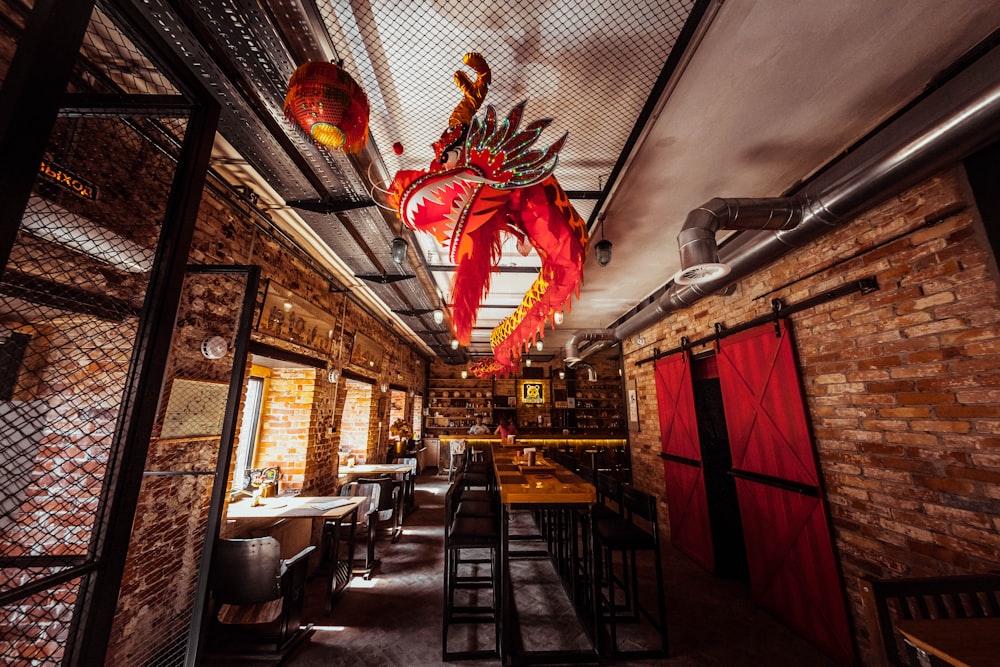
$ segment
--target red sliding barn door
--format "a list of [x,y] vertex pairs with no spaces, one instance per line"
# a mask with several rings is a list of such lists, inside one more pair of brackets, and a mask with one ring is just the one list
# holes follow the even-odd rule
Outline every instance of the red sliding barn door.
[[853,662],[853,649],[830,531],[820,490],[817,469],[790,334],[784,319],[775,324],[766,325],[721,339],[717,356],[720,379],[744,531],[753,597],[844,665]]
[[691,378],[691,356],[687,351],[657,360],[655,368],[656,387],[661,437],[661,455],[664,460],[665,494],[668,503],[671,541],[673,545],[711,572],[715,569],[715,563],[701,455]]

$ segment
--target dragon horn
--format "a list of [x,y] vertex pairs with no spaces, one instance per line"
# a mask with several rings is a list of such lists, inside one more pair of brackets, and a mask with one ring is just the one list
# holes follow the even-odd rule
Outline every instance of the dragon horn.
[[463,100],[456,106],[449,119],[449,126],[468,125],[482,104],[488,91],[491,80],[491,70],[481,54],[473,52],[466,54],[463,58],[463,63],[469,66],[476,72],[477,76],[474,82],[462,71],[457,71],[454,76],[454,82],[464,95]]

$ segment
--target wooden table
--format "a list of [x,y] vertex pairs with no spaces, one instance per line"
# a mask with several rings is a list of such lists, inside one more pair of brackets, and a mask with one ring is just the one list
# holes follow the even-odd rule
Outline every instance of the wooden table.
[[402,479],[406,473],[411,472],[415,473],[414,465],[409,463],[402,464],[396,463],[391,464],[359,464],[352,466],[340,466],[338,476],[342,478],[347,478],[386,474],[391,476],[398,480]]
[[904,620],[896,621],[895,626],[905,640],[920,652],[934,656],[955,667],[997,667],[1000,663],[1000,616],[986,618],[967,618]]
[[[501,656],[505,665],[522,663],[539,664],[562,664],[568,662],[598,662],[600,654],[598,605],[592,604],[590,609],[577,608],[578,614],[591,642],[591,651],[550,650],[529,653],[515,647],[513,631],[513,585],[510,567],[511,557],[509,527],[509,513],[512,509],[557,510],[572,516],[576,509],[592,507],[596,502],[596,488],[563,467],[538,457],[534,467],[527,466],[526,462],[515,459],[516,452],[493,447],[493,464],[503,510],[501,525]],[[590,600],[598,600],[597,580],[590,581]],[[563,581],[572,601],[575,582]]]
[[[281,496],[269,498],[259,498],[259,506],[254,506],[249,498],[229,504],[226,518],[232,520],[276,519],[276,523],[290,519],[311,519],[322,518],[330,527],[329,538],[324,545],[324,559],[328,560],[330,569],[326,606],[329,611],[335,598],[345,589],[351,578],[358,510],[366,498],[362,497],[321,496]],[[341,557],[341,534],[346,524],[347,534],[347,556]],[[324,535],[328,534],[324,527]]]

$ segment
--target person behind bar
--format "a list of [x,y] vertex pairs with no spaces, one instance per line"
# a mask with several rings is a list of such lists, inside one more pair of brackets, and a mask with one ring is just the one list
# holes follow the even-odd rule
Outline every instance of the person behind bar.
[[517,430],[516,426],[509,417],[504,417],[496,429],[495,434],[500,436],[502,443],[509,444],[513,437],[517,435]]
[[489,428],[483,422],[482,416],[476,416],[475,420],[475,424],[471,426],[468,432],[471,435],[482,435],[489,434]]

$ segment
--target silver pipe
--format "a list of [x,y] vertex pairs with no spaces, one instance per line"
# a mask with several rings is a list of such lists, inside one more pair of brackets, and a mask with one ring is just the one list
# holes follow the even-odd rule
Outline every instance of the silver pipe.
[[[574,332],[567,341],[564,347],[564,360],[569,367],[572,367],[578,363],[584,358],[604,347],[607,342],[618,340],[613,331],[606,329],[586,329]],[[581,353],[578,348],[579,344],[588,341],[604,341],[601,345],[593,345]]]
[[[697,284],[681,285],[674,282],[658,300],[613,330],[618,339],[624,339],[670,314],[730,285],[760,269],[798,247],[805,245],[890,197],[927,178],[1000,137],[1000,48],[994,48],[825,172],[793,196],[780,198],[724,200],[725,206],[713,199],[707,206],[714,214],[689,216],[691,223],[701,222],[718,229],[757,229],[742,233],[717,251],[719,261],[729,266],[729,274]],[[789,228],[773,227],[775,221],[786,218],[792,208],[800,222]],[[707,235],[682,229],[686,243]],[[688,247],[686,255],[711,255],[711,251],[693,251]]]

